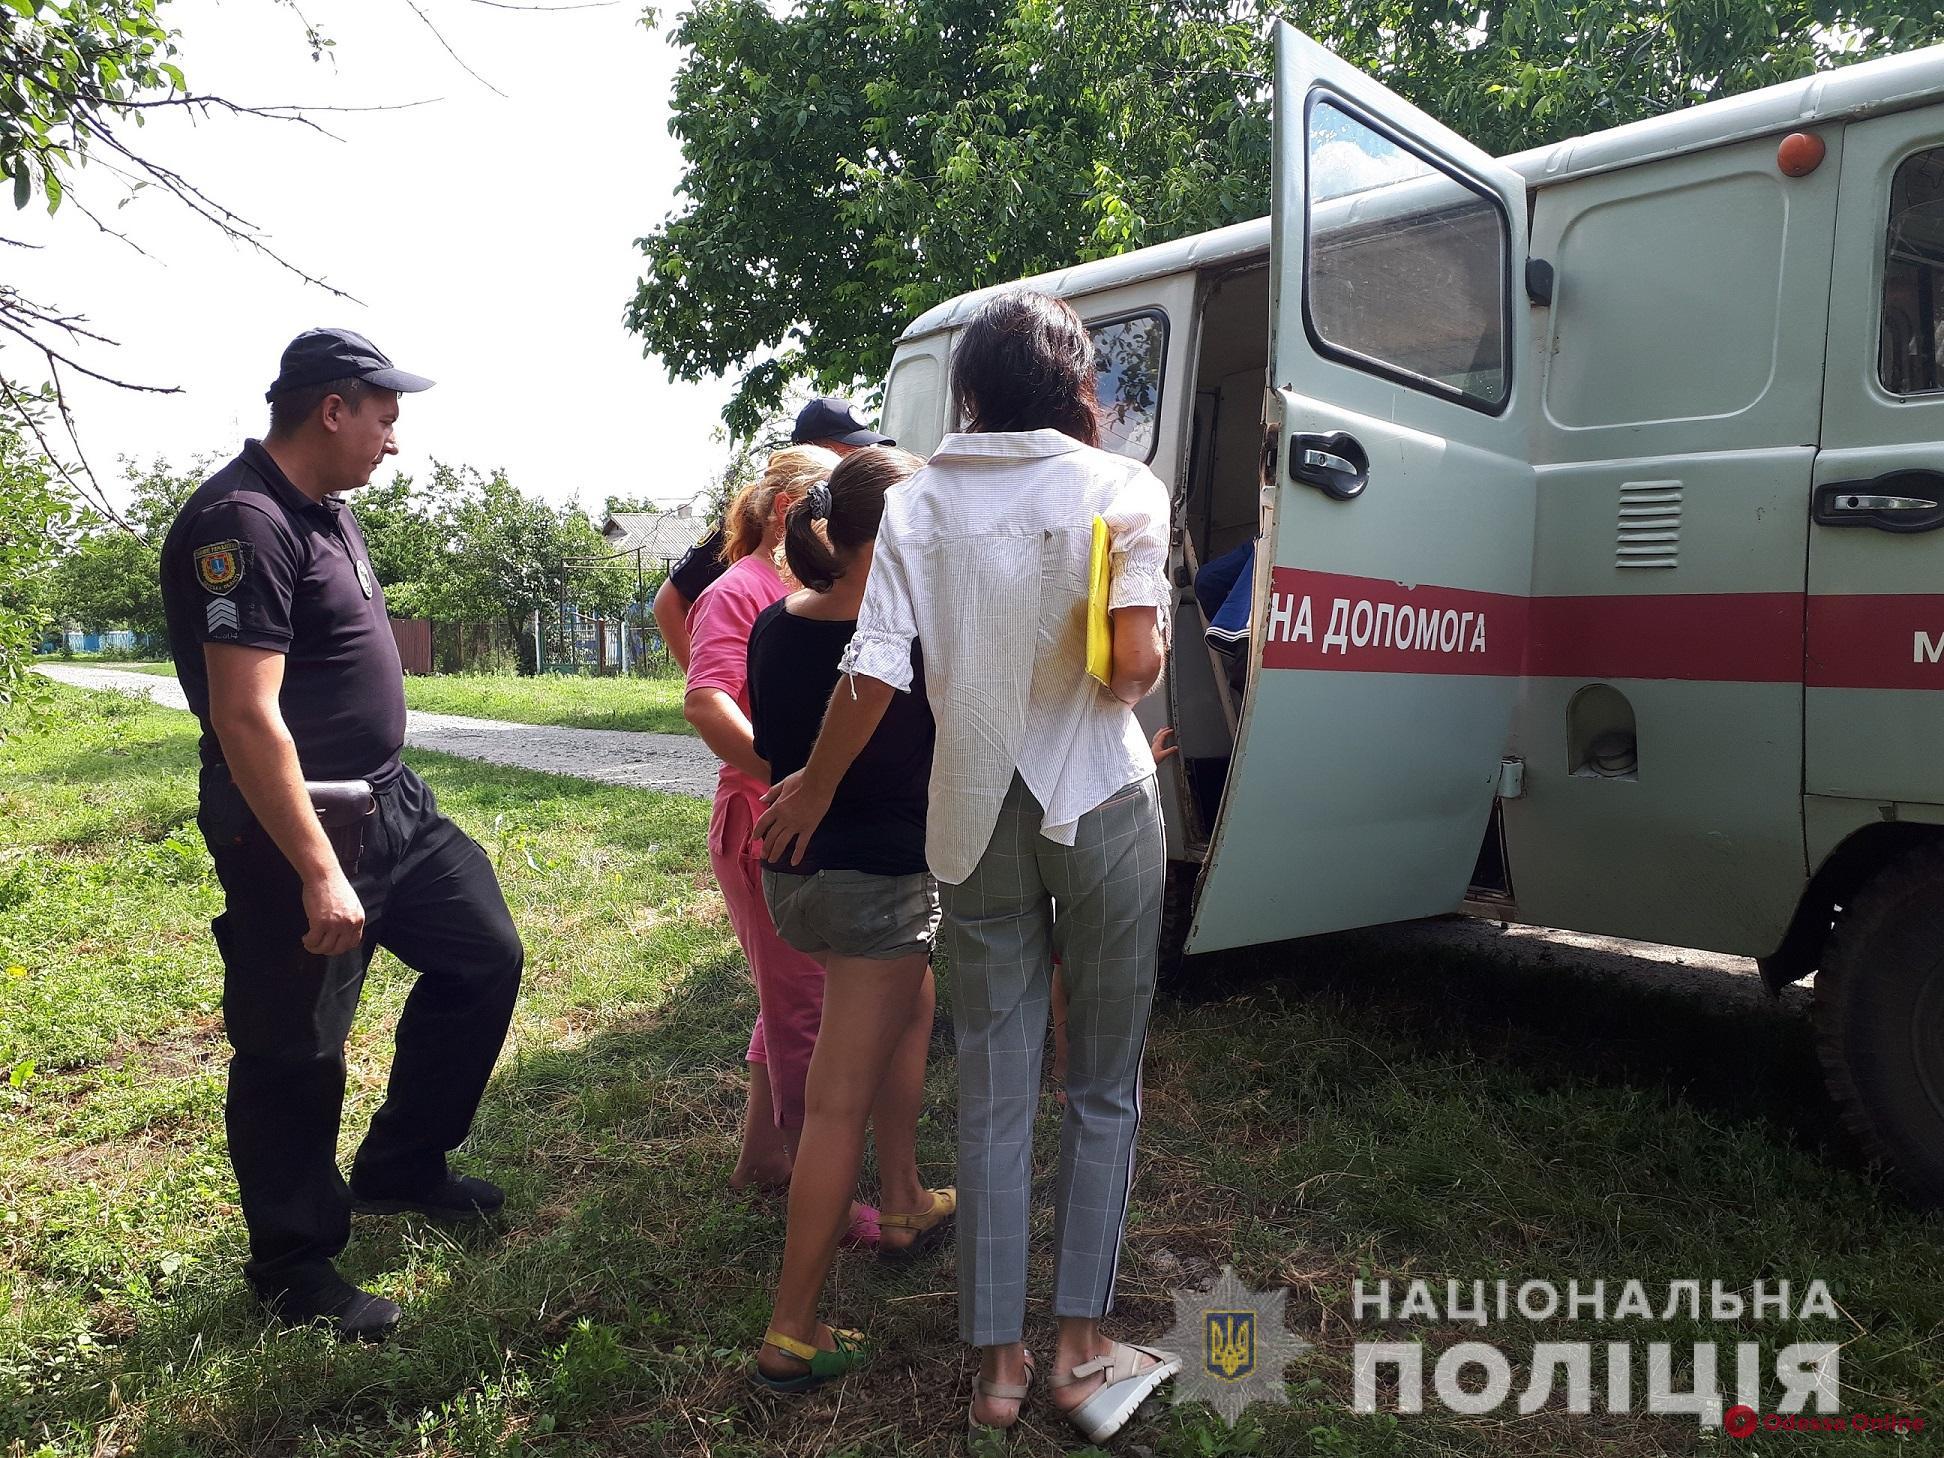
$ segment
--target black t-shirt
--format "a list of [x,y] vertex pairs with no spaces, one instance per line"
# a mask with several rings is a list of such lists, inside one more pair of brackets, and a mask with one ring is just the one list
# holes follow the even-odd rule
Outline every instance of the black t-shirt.
[[[773,870],[804,873],[842,868],[886,876],[924,873],[926,815],[935,726],[925,694],[920,656],[914,643],[912,690],[894,694],[883,719],[840,783],[801,863],[766,862]],[[770,764],[772,784],[804,767],[815,743],[833,691],[842,692],[837,665],[856,628],[855,621],[822,621],[795,616],[779,600],[757,616],[748,644],[748,686],[756,752]]]
[[364,541],[350,510],[333,497],[315,503],[292,485],[259,441],[250,440],[241,454],[200,486],[183,506],[165,539],[161,556],[161,585],[171,647],[187,702],[202,724],[201,754],[204,764],[222,764],[221,746],[210,726],[208,677],[202,646],[209,641],[277,650],[286,657],[279,704],[307,779],[366,779],[382,789],[400,774],[406,715],[400,659]]
[[668,580],[691,605],[727,569],[720,556],[725,542],[725,530],[719,524],[711,533],[691,547],[669,572]]

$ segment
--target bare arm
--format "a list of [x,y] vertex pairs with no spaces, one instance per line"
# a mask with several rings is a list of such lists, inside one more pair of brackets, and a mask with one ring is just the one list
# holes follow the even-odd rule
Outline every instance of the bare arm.
[[306,950],[326,957],[356,948],[362,940],[365,917],[361,904],[339,864],[305,790],[300,762],[277,701],[286,666],[283,653],[268,649],[214,642],[203,645],[209,678],[210,718],[232,777],[253,814],[298,874],[309,928],[302,942]]
[[800,864],[807,845],[827,811],[839,783],[879,725],[897,689],[882,681],[859,673],[841,681],[834,692],[815,746],[804,769],[784,779],[763,798],[769,807],[756,823],[755,835],[763,842],[765,858],[776,861],[788,854],[792,865]]
[[1165,647],[1162,636],[1158,611],[1155,607],[1129,606],[1113,610],[1111,616],[1113,640],[1111,691],[1116,698],[1129,705],[1137,704],[1156,686],[1165,662]]
[[710,750],[722,761],[765,783],[769,780],[769,766],[755,751],[752,726],[733,697],[719,688],[702,687],[689,690],[684,699],[684,716]]
[[652,606],[653,615],[670,654],[685,672],[689,666],[691,645],[687,622],[690,603],[669,580],[665,578],[655,594]]

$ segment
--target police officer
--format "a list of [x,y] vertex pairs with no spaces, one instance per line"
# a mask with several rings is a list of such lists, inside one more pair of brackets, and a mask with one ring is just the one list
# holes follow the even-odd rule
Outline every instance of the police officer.
[[[397,369],[366,338],[345,329],[315,329],[291,341],[269,393],[271,427],[189,497],[165,539],[160,566],[169,635],[184,693],[202,725],[199,821],[226,897],[212,928],[224,963],[224,1023],[233,1048],[225,1113],[229,1147],[251,1245],[245,1276],[264,1307],[284,1322],[326,1322],[348,1337],[380,1338],[398,1322],[399,1307],[342,1279],[332,1263],[348,1242],[352,1210],[470,1220],[497,1211],[504,1197],[493,1184],[449,1170],[446,1156],[466,1135],[511,1019],[524,953],[492,868],[481,849],[439,812],[430,789],[399,760],[406,725],[400,659],[359,527],[340,495],[365,485],[394,445],[400,397],[433,382]],[[372,953],[381,945],[418,974],[399,1021],[389,1086],[345,1181],[335,1160],[345,1081],[344,1045]]]
[[[654,598],[652,610],[664,640],[678,665],[687,671],[691,652],[686,618],[698,596],[727,569],[721,558],[726,531],[720,522],[670,569]],[[873,445],[896,445],[895,441],[865,426],[850,401],[836,397],[817,397],[804,406],[796,419],[789,443],[817,445],[842,456]]]

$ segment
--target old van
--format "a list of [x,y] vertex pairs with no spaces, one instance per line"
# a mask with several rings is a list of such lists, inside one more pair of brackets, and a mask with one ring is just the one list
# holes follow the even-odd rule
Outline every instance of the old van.
[[[1867,1145],[1921,1195],[1944,1199],[1944,138],[1944,47],[1852,67],[1505,158],[1489,157],[1297,32],[1278,27],[1272,216],[1031,280],[1071,301],[1095,332],[1111,447],[1148,460],[1175,493],[1176,652],[1149,722],[1175,724],[1183,755],[1165,768],[1164,798],[1189,954],[1462,910],[1501,918],[1755,956],[1772,988],[1815,972],[1820,1042],[1832,1092]],[[923,452],[950,427],[946,373],[954,337],[984,292],[935,307],[901,335],[886,385],[885,430]],[[1239,670],[1205,647],[1194,578],[1201,565],[1253,543],[1253,596]]]

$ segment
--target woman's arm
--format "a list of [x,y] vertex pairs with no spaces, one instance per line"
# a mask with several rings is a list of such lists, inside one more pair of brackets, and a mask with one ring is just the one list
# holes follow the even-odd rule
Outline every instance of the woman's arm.
[[1130,706],[1137,704],[1153,690],[1159,680],[1166,656],[1158,609],[1148,606],[1128,606],[1112,610],[1112,671],[1110,690],[1117,699]]
[[707,746],[717,757],[734,768],[765,782],[769,779],[769,765],[756,754],[752,726],[734,699],[719,688],[701,687],[689,691],[684,698],[684,716]]
[[652,612],[670,655],[685,672],[688,668],[691,654],[691,646],[686,617],[691,605],[670,580],[664,579],[653,599]]

